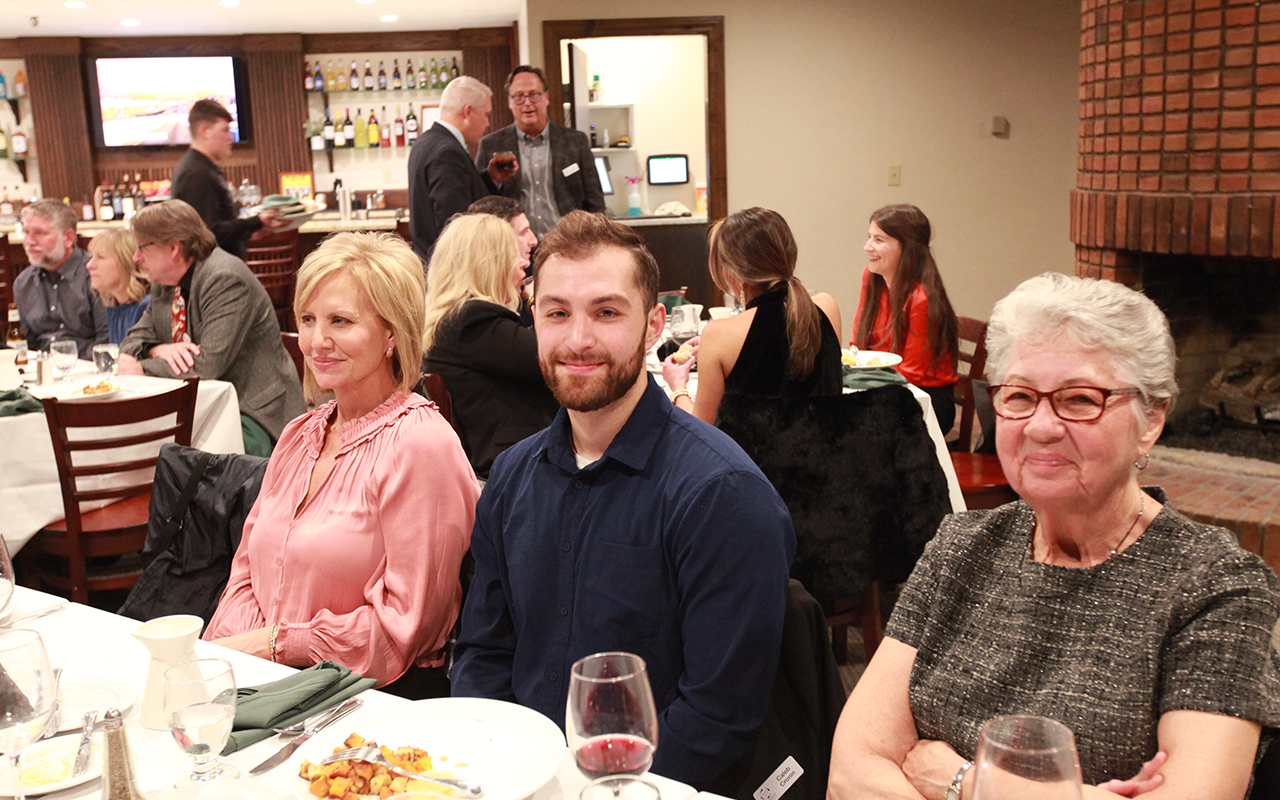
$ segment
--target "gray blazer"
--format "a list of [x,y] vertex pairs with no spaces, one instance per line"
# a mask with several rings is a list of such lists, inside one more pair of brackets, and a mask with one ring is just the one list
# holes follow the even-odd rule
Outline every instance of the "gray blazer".
[[[588,138],[584,133],[548,121],[548,135],[551,153],[551,170],[556,208],[561,216],[577,209],[598,213],[606,211],[603,193]],[[476,163],[479,169],[485,170],[494,153],[508,151],[518,154],[517,128],[514,123],[484,137],[481,141]],[[525,172],[521,171],[498,187],[498,194],[521,201]],[[564,170],[575,163],[580,168],[568,177],[564,176]]]
[[[219,248],[191,267],[191,290],[187,302],[188,334],[201,349],[189,374],[231,382],[237,390],[241,412],[253,419],[277,439],[286,423],[307,410],[296,369],[282,343],[276,315],[269,295],[243,261]],[[145,357],[153,346],[172,342],[171,309],[175,287],[152,284],[150,305],[122,342],[120,351],[140,359],[145,374],[166,377],[177,377],[162,358]]]

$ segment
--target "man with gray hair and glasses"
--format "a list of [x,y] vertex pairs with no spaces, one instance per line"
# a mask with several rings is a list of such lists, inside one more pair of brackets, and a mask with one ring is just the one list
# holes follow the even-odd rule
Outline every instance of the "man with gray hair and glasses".
[[472,161],[472,155],[489,126],[492,107],[492,90],[474,77],[462,76],[451,81],[442,94],[439,120],[414,142],[409,155],[408,179],[412,247],[426,265],[436,240],[451,217],[466,210],[471,203],[494,192],[498,181],[507,180],[518,167],[515,163],[505,170],[500,170],[496,156],[488,165],[486,174],[477,170]]
[[100,295],[91,288],[87,267],[90,254],[76,245],[76,215],[65,203],[52,199],[44,199],[26,206],[21,217],[24,228],[23,247],[31,267],[23,270],[13,283],[14,299],[31,349],[48,350],[53,339],[70,339],[76,341],[80,359],[90,360],[93,344],[108,342],[108,327],[105,309]]

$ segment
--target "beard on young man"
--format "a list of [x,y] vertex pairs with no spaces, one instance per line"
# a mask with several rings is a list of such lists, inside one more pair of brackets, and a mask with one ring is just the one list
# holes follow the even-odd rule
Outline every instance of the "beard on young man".
[[604,374],[578,375],[557,371],[557,364],[592,362],[598,357],[592,351],[576,356],[563,348],[553,352],[545,359],[540,356],[539,363],[544,379],[557,401],[566,409],[582,412],[588,412],[601,409],[620,399],[635,383],[644,366],[645,354],[643,338],[634,356],[624,361],[619,361],[604,353]]

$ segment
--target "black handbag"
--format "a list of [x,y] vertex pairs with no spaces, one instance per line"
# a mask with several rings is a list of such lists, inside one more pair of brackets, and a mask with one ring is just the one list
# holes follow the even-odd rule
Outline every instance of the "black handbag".
[[159,454],[149,510],[148,534],[142,554],[143,572],[118,614],[142,620],[173,614],[191,614],[200,616],[209,623],[229,576],[231,563],[241,538],[244,522],[258,495],[268,459],[257,456],[214,454],[175,444],[165,444]]

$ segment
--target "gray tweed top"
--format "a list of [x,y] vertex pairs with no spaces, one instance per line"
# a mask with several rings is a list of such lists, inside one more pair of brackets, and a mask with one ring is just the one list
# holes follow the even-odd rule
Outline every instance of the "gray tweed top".
[[[1034,562],[1029,555],[1035,513],[1021,500],[998,509],[948,516],[920,559],[895,608],[886,634],[918,649],[910,682],[910,702],[920,738],[948,741],[964,758],[973,758],[982,722],[997,714],[1026,713],[1049,717],[1065,723],[1075,735],[1085,782],[1131,777],[1157,750],[1157,720],[1168,710],[1195,710],[1240,717],[1271,727],[1280,725],[1280,661],[1270,641],[1280,608],[1276,575],[1260,558],[1242,549],[1228,530],[1192,522],[1166,505],[1144,533],[1124,551],[1091,568],[1064,568]],[[1165,503],[1162,489],[1146,489],[1148,494]]]

